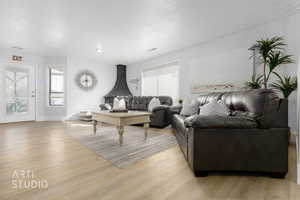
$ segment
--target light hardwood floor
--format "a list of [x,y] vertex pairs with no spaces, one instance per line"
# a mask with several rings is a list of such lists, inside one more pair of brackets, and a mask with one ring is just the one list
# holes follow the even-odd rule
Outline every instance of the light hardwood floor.
[[[65,124],[58,122],[27,122],[12,124],[0,125],[0,199],[45,200],[56,200],[68,199],[73,200],[114,199],[119,200],[168,199],[189,200],[195,199],[199,200],[214,199],[249,199],[253,200],[268,199],[300,199],[300,186],[295,184],[296,176],[296,160],[295,145],[289,145],[289,163],[290,169],[288,175],[285,179],[275,179],[267,177],[210,175],[204,178],[195,178],[189,168],[178,146],[167,150],[135,164],[125,169],[118,169],[86,148],[66,133],[85,129],[89,129],[93,135],[92,125],[74,124]],[[47,180],[49,184],[48,189],[13,189],[12,178],[14,170],[34,170],[34,178],[40,180]]]

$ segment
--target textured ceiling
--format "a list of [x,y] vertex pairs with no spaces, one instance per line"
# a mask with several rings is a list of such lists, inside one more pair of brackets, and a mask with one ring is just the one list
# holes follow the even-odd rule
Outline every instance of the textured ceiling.
[[[230,0],[223,1],[217,0],[84,0],[0,0],[0,48],[10,48],[15,45],[24,48],[22,51],[39,55],[56,56],[74,55],[103,60],[112,63],[132,63],[175,50],[184,48],[250,27],[267,22],[276,18],[288,15],[296,11],[298,5],[296,0]],[[98,55],[95,49],[100,46],[104,52]],[[146,51],[152,48],[159,48],[153,52]]]

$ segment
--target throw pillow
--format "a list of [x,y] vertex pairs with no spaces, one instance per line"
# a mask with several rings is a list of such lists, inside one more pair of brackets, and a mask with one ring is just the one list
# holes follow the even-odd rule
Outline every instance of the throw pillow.
[[111,110],[112,108],[112,106],[111,105],[106,103],[105,105],[104,103],[104,107],[108,110]]
[[187,99],[183,101],[183,105],[182,109],[180,113],[180,115],[186,116],[190,116],[196,114],[198,114],[199,106],[199,102],[195,99],[194,99],[191,101]]
[[126,103],[124,99],[122,98],[123,99],[119,100],[119,109],[122,110],[126,110]]
[[119,100],[116,96],[114,99],[113,108],[114,110],[119,109]]
[[148,111],[151,112],[152,112],[154,108],[160,106],[161,104],[160,100],[159,99],[154,97],[155,98],[152,98],[148,105]]
[[115,97],[113,103],[113,109],[115,110],[119,109],[119,99]]
[[224,102],[220,101],[218,101],[214,100],[200,107],[200,115],[215,115],[224,116],[228,116],[230,115],[230,111],[227,107]]
[[118,98],[114,98],[113,106],[113,110],[126,110],[126,103],[124,99],[123,98],[119,100]]

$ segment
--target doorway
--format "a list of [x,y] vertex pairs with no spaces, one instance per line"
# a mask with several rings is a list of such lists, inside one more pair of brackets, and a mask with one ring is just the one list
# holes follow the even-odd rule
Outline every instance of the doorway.
[[35,75],[35,68],[29,65],[13,64],[0,64],[0,107],[0,123],[18,122],[25,121],[32,121],[36,119],[36,104],[36,89],[35,84],[36,80]]

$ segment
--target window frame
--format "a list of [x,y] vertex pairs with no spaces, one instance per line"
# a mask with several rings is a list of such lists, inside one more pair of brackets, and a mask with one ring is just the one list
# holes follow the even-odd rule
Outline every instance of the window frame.
[[[65,105],[65,80],[64,67],[56,66],[49,66],[48,69],[48,93],[47,91],[48,97],[48,106],[51,107],[64,107]],[[52,75],[57,75],[62,76],[63,80],[63,92],[52,92],[51,84],[52,80]],[[51,104],[52,94],[63,94],[63,97],[61,97],[64,101],[64,103],[62,104]],[[53,73],[52,70],[56,68],[60,68],[62,69],[62,73]]]

